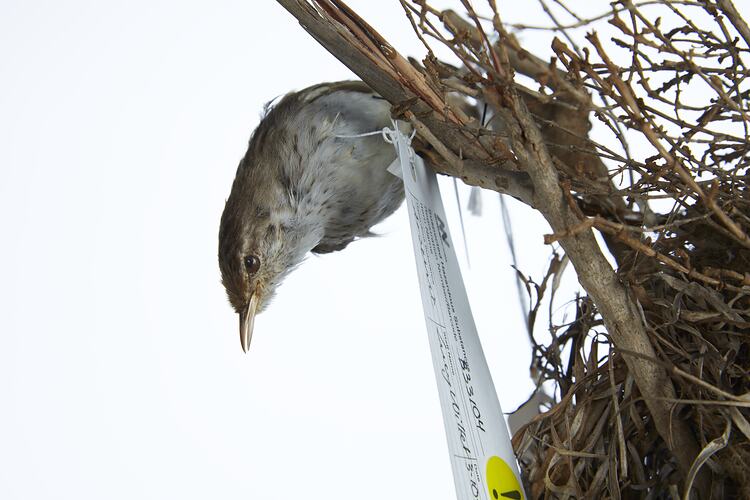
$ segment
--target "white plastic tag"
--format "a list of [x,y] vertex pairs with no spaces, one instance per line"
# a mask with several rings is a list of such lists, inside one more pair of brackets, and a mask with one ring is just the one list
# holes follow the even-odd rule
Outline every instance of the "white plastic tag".
[[476,329],[448,227],[435,173],[424,165],[423,160],[413,152],[408,137],[395,128],[384,132],[385,138],[395,146],[402,171],[423,305],[457,495],[458,500],[471,499],[493,500],[525,498],[508,431]]

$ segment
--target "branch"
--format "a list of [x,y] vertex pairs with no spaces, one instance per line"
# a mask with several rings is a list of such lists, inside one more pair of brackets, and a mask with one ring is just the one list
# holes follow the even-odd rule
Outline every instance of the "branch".
[[[431,89],[430,82],[425,82],[425,76],[407,62],[408,68],[400,61],[406,61],[377,32],[358,18],[350,20],[349,26],[345,26],[332,17],[334,10],[340,19],[346,13],[354,15],[341,1],[276,0],[298,20],[304,29],[332,54],[383,97],[393,104],[399,114],[405,116],[407,112],[419,119],[415,126],[431,131],[434,141],[427,141],[433,148],[445,143],[452,151],[462,152],[440,162],[433,162],[436,172],[460,178],[467,184],[489,189],[512,196],[533,206],[533,195],[528,175],[512,168],[511,158],[504,159],[491,156],[486,149],[478,146],[476,136],[467,134],[459,125],[471,125],[472,121],[464,116],[454,116],[459,111],[452,108]],[[498,149],[496,144],[488,143],[489,150]],[[415,85],[414,80],[420,80],[421,84]],[[494,137],[495,143],[501,139]],[[422,132],[422,138],[427,139]]]
[[[494,73],[503,77],[482,86],[483,97],[507,122],[508,138],[486,135],[467,133],[472,123],[451,109],[434,89],[440,87],[440,81],[433,80],[410,65],[376,32],[339,0],[277,0],[329,51],[396,107],[414,125],[422,139],[432,146],[443,161],[434,161],[442,173],[458,177],[469,183],[512,195],[535,207],[543,214],[556,234],[562,235],[560,242],[575,268],[581,284],[596,304],[616,348],[620,349],[653,418],[657,431],[677,459],[684,479],[700,449],[686,421],[672,418],[674,407],[669,401],[678,399],[671,380],[664,368],[647,360],[658,358],[648,335],[639,306],[604,256],[590,229],[570,233],[581,221],[580,215],[569,203],[544,138],[526,104],[504,70]],[[498,69],[509,63],[509,55],[503,44],[486,48],[493,52],[491,60]],[[499,22],[493,23],[503,39],[510,39],[496,16]],[[532,61],[536,69],[540,69],[537,61],[526,59],[525,63]],[[530,182],[520,181],[518,176],[528,177]]]
[[729,19],[732,24],[737,30],[743,38],[749,49],[750,47],[750,28],[741,16],[734,5],[731,0],[717,0],[717,4],[722,11]]

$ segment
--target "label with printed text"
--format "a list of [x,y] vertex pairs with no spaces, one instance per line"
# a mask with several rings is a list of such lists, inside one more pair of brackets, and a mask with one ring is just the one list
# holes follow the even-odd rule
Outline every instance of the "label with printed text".
[[435,175],[412,150],[407,137],[394,131],[391,137],[397,150],[405,191],[425,317],[458,500],[483,499],[525,499],[509,434],[477,333],[449,231]]

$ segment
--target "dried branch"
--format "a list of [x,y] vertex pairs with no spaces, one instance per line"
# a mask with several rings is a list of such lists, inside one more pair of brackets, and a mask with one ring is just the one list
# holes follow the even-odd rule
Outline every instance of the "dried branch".
[[[526,289],[537,294],[528,321],[534,350],[532,368],[540,384],[552,380],[560,394],[557,403],[517,432],[513,441],[532,497],[653,497],[696,494],[701,498],[750,497],[750,435],[750,336],[750,192],[747,187],[750,165],[750,30],[731,0],[616,0],[606,15],[581,16],[562,0],[539,0],[557,36],[550,46],[557,57],[547,61],[527,52],[509,30],[543,29],[522,24],[505,25],[494,0],[482,14],[467,0],[458,1],[467,15],[435,9],[425,0],[399,0],[409,24],[427,49],[424,61],[409,61],[341,0],[279,0],[319,42],[393,105],[393,116],[410,122],[418,134],[417,149],[439,173],[455,176],[470,184],[512,195],[542,213],[554,231],[545,240],[559,242],[588,296],[576,298],[576,320],[562,325],[548,324],[552,341],[544,346],[535,338],[536,315],[546,299],[551,310],[555,294],[543,294],[551,279],[558,281],[564,259],[556,257],[540,286],[525,277]],[[481,123],[454,96],[460,94],[491,110],[492,115]],[[432,43],[445,45],[464,66],[458,69],[435,58]],[[594,238],[594,230],[603,236],[619,267],[615,271]],[[514,80],[515,72],[532,79],[539,88],[529,89]],[[603,125],[592,133],[590,118]]]

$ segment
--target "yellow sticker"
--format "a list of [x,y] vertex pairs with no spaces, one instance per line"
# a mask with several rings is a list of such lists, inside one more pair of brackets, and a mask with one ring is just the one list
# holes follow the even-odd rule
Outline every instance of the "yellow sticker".
[[514,473],[509,465],[503,460],[496,456],[491,456],[487,462],[486,473],[486,481],[491,499],[496,500],[506,499],[519,500],[523,500],[524,496],[520,485]]

